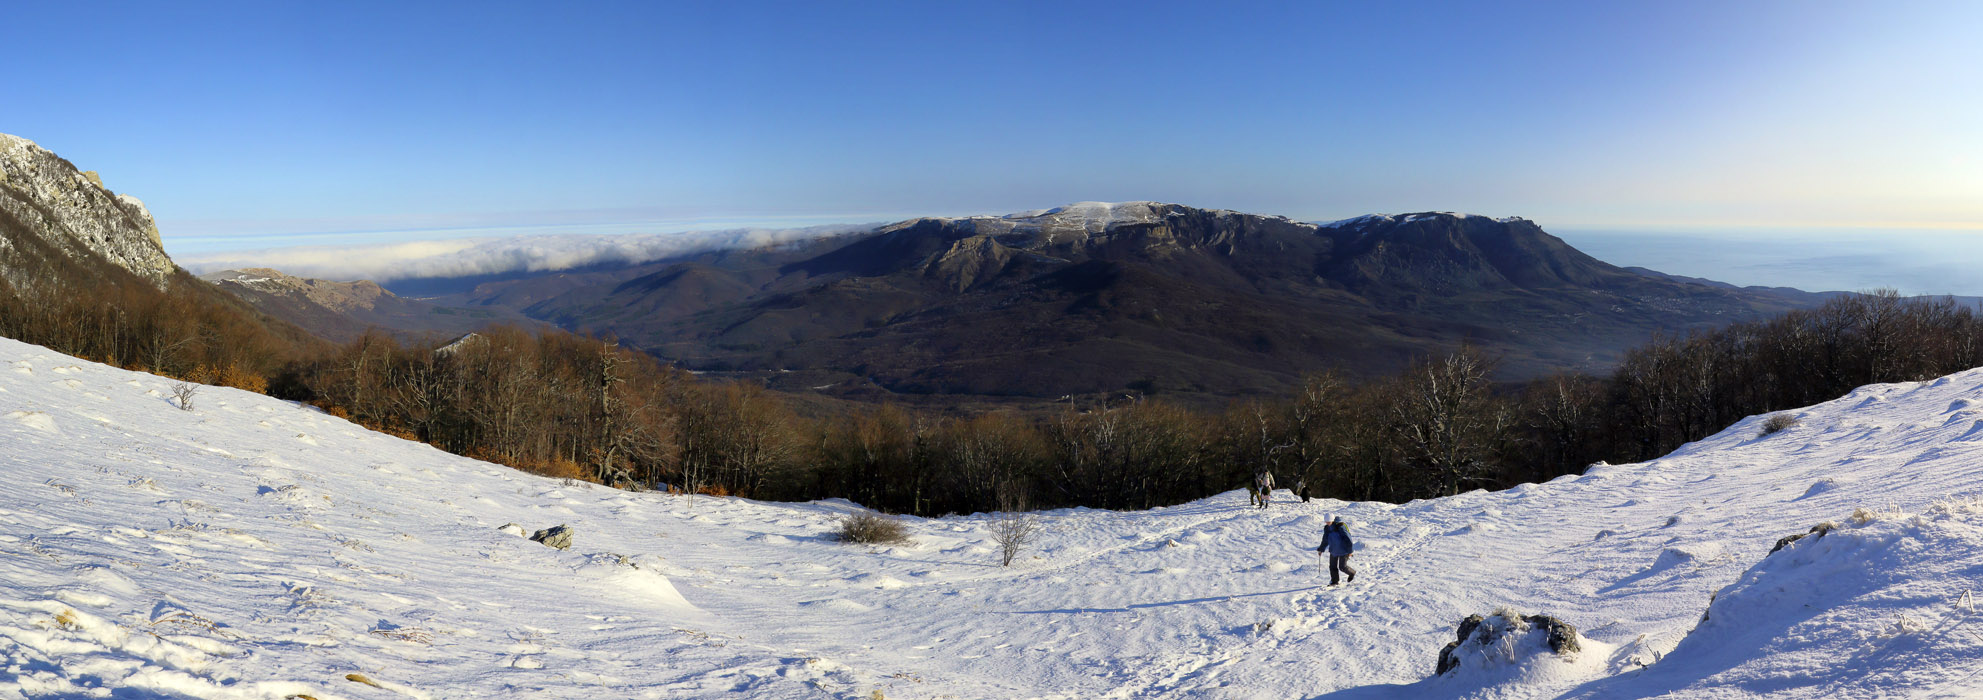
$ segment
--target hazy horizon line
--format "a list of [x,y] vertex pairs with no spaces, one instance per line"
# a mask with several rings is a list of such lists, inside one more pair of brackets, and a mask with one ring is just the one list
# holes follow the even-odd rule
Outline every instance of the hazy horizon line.
[[[336,246],[335,242],[314,240],[334,238],[358,248],[371,244],[363,239],[423,237],[427,240],[569,234],[604,235],[666,235],[749,229],[782,229],[821,226],[881,225],[920,218],[1003,216],[1032,209],[957,211],[926,213],[886,212],[765,214],[713,214],[692,216],[603,219],[595,214],[629,211],[614,209],[589,212],[555,211],[437,216],[373,217],[379,224],[366,226],[361,218],[258,220],[233,220],[225,229],[259,224],[260,230],[220,233],[173,234],[165,231],[187,225],[168,221],[160,227],[164,244],[188,255],[235,252],[245,253],[313,245]],[[1983,221],[1800,221],[1680,220],[1642,221],[1592,220],[1557,220],[1520,213],[1468,212],[1494,217],[1517,216],[1533,221],[1546,230],[1646,233],[1668,231],[1675,233],[1908,231],[1929,232],[1983,231]],[[1283,216],[1298,221],[1321,223],[1374,214],[1400,214],[1421,211],[1458,211],[1447,209],[1413,209],[1381,212],[1364,211],[1347,215],[1292,216],[1260,211],[1243,212],[1265,216]],[[324,228],[298,227],[298,222],[341,222]],[[544,217],[553,214],[573,215],[567,220],[553,221]],[[436,218],[453,218],[443,223]]]

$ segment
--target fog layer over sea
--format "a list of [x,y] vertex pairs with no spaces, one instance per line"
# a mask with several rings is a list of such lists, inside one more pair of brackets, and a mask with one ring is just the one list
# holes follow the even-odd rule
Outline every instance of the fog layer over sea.
[[1983,295],[1983,278],[1973,272],[1983,257],[1983,231],[1903,229],[1771,229],[1755,228],[1675,232],[1546,228],[1588,255],[1619,266],[1648,268],[1670,274],[1711,279],[1744,286],[1791,287],[1808,291],[1859,291],[1890,286],[1906,294]]

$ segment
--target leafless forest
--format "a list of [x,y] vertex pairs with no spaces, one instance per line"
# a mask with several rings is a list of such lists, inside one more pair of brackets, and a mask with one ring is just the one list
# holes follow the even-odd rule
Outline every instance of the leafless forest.
[[1972,310],[1947,299],[1903,298],[1890,291],[1840,297],[1817,309],[1685,336],[1661,336],[1632,351],[1610,376],[1558,375],[1518,385],[1495,382],[1493,359],[1468,346],[1418,360],[1396,375],[1357,383],[1329,371],[1310,375],[1295,394],[1240,402],[1214,414],[1135,395],[1037,412],[942,416],[886,405],[862,406],[802,419],[789,398],[753,384],[702,380],[636,351],[591,337],[495,327],[456,344],[404,344],[377,332],[341,346],[330,346],[239,306],[220,303],[185,279],[163,293],[130,285],[47,285],[29,293],[0,288],[0,333],[86,358],[197,382],[235,387],[307,402],[375,429],[532,472],[622,486],[777,499],[844,497],[884,511],[921,514],[986,511],[1019,501],[1037,507],[1144,508],[1186,501],[1245,485],[1258,470],[1270,470],[1284,489],[1304,482],[1315,497],[1399,501],[1550,479],[1597,462],[1646,460],[1718,431],[1744,416],[1821,402],[1866,383],[1925,379],[1983,364],[1983,324]]

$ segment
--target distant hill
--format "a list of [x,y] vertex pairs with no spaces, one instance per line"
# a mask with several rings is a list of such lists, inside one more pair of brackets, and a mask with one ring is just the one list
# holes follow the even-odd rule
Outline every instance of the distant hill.
[[1071,394],[1142,393],[1209,401],[1286,390],[1304,373],[1332,367],[1365,377],[1395,371],[1411,357],[1472,341],[1502,357],[1502,378],[1517,379],[1568,369],[1602,371],[1654,332],[1723,325],[1820,303],[1824,296],[1731,287],[1621,269],[1585,255],[1527,220],[1435,212],[1371,216],[1325,224],[1151,202],[1082,204],[999,217],[914,219],[860,234],[776,249],[723,251],[629,267],[560,273],[489,283],[439,302],[505,308],[572,329],[612,334],[698,371],[762,377],[777,387],[859,398],[965,395],[1044,401]]
[[295,277],[267,268],[251,268],[243,270],[223,270],[200,276],[266,313],[284,319],[326,339],[342,342],[355,339],[369,329],[378,328],[409,338],[436,334],[453,336],[477,330],[496,322],[534,327],[542,324],[502,307],[486,305],[471,308],[451,307],[400,297],[370,281],[339,282]]

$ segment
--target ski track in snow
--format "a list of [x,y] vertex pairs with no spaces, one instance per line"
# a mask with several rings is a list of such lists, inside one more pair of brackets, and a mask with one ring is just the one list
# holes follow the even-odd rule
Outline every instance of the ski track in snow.
[[[843,501],[792,504],[626,492],[528,475],[369,432],[313,409],[230,389],[204,386],[186,412],[171,397],[172,380],[97,365],[0,339],[0,698],[128,694],[230,698],[336,697],[631,697],[900,698],[1673,697],[1973,697],[1982,692],[1983,632],[1957,594],[1983,588],[1983,552],[1961,522],[1923,526],[1920,546],[1890,520],[1795,551],[1808,558],[1870,538],[1893,537],[1915,554],[1881,565],[1913,578],[1823,599],[1832,627],[1788,633],[1754,654],[1720,651],[1711,635],[1683,643],[1716,592],[1749,576],[1802,575],[1765,554],[1778,538],[1868,507],[1898,514],[1983,487],[1983,369],[1923,383],[1870,386],[1798,414],[1799,426],[1757,438],[1758,417],[1648,464],[1603,466],[1544,484],[1401,504],[1293,501],[1283,490],[1269,509],[1247,507],[1243,490],[1144,513],[1071,509],[1042,513],[1049,530],[1009,568],[998,567],[983,515],[906,519],[914,544],[871,547],[832,543],[836,517],[856,507]],[[1496,686],[1430,675],[1459,618],[1505,606],[1567,619],[1609,657]],[[1357,581],[1331,589],[1313,551],[1325,519],[1341,515],[1359,543]],[[577,543],[563,553],[495,529],[511,521],[530,531],[570,523]],[[1748,605],[1783,597],[1758,581],[1727,588]]]

